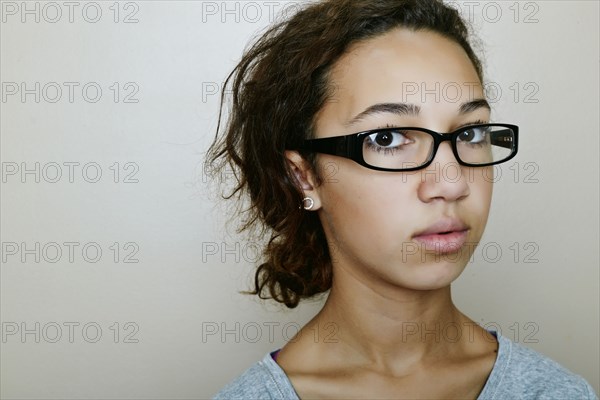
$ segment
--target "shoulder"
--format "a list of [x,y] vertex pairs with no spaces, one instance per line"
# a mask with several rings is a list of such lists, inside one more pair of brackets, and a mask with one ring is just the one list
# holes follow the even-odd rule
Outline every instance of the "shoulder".
[[270,353],[267,353],[262,360],[256,363],[227,385],[218,393],[213,398],[213,400],[256,399],[298,399],[297,395],[294,390],[285,373],[271,357]]
[[492,373],[489,378],[488,386],[484,390],[482,398],[519,398],[554,399],[559,398],[582,399],[598,399],[588,382],[582,377],[568,370],[557,362],[530,348],[514,342],[498,334],[499,348],[496,364]]

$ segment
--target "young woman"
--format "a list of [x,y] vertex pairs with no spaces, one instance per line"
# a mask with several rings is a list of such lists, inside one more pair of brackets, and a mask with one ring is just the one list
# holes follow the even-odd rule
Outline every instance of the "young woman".
[[[454,307],[449,286],[461,274],[485,229],[492,195],[492,165],[507,161],[517,154],[518,127],[509,123],[490,123],[490,107],[484,96],[482,67],[469,42],[467,28],[457,12],[438,0],[330,0],[312,4],[267,31],[246,54],[226,82],[233,78],[233,103],[224,137],[217,137],[207,159],[212,168],[234,168],[238,181],[234,194],[249,195],[247,229],[263,225],[271,234],[255,278],[255,294],[295,307],[301,299],[330,291],[322,310],[282,349],[269,354],[216,395],[216,399],[379,398],[466,399],[553,398],[586,399],[597,398],[588,383],[551,360],[492,331],[486,331]],[[313,331],[336,332],[329,340],[314,341]],[[452,98],[438,91],[451,85],[459,89]]]

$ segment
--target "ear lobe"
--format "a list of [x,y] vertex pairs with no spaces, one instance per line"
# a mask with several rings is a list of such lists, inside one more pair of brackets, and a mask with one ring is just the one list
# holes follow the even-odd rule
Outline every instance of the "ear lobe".
[[302,189],[305,197],[310,197],[314,202],[312,209],[313,210],[320,208],[320,200],[316,188],[316,178],[308,162],[296,151],[286,150],[284,154],[287,160],[287,162],[296,180]]

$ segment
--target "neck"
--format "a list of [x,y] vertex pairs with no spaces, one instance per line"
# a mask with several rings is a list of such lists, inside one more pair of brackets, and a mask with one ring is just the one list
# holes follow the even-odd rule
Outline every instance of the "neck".
[[348,281],[342,282],[334,280],[329,296],[321,312],[309,324],[317,328],[329,323],[335,323],[337,344],[336,351],[343,352],[346,359],[350,359],[359,364],[370,364],[376,368],[397,370],[420,363],[434,362],[447,356],[456,349],[458,337],[470,321],[452,304],[450,286],[434,290],[408,290],[392,288],[371,287],[358,280],[353,281],[346,275]]

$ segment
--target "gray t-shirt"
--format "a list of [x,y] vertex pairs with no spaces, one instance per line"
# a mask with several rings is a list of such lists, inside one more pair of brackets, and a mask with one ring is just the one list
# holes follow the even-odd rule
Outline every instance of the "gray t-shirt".
[[[569,371],[554,361],[535,351],[512,341],[494,331],[489,331],[497,337],[499,343],[497,357],[494,366],[482,391],[477,400],[490,399],[504,400],[509,399],[566,399],[573,400],[586,399],[593,400],[598,398],[593,389],[585,379]],[[285,373],[273,359],[270,353],[265,355],[263,359],[255,364],[215,395],[214,400],[253,399],[266,399],[297,400],[299,397]]]

